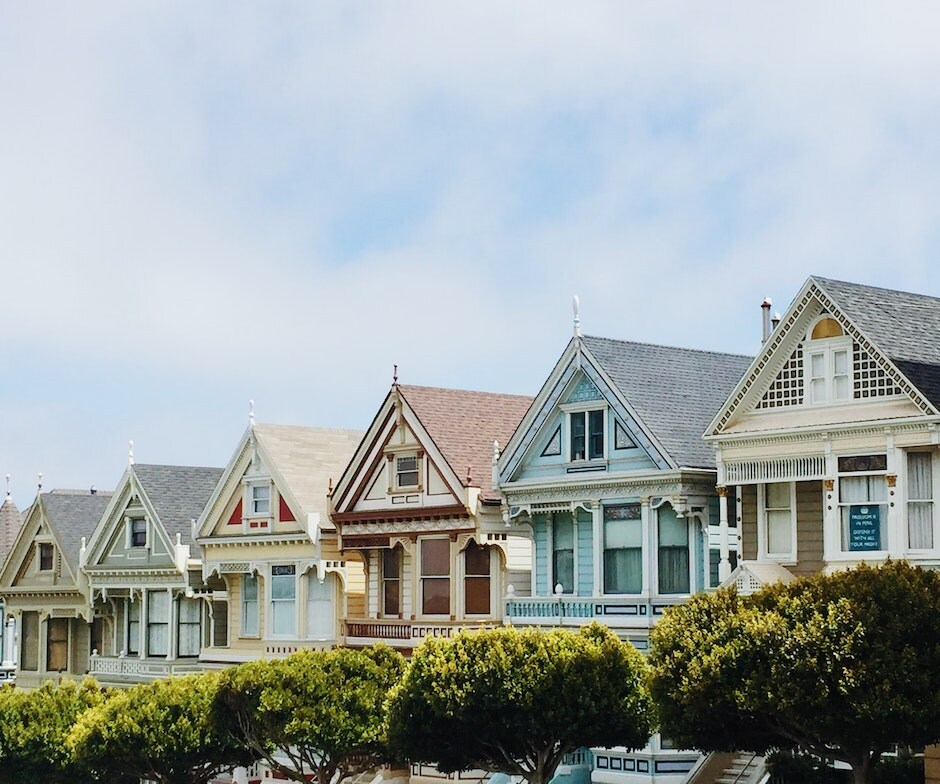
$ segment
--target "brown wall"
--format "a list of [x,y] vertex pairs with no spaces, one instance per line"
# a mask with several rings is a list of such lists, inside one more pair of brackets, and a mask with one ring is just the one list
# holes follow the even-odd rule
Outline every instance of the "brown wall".
[[742,559],[752,561],[757,559],[757,485],[746,485],[741,488],[742,503],[741,514],[742,520],[740,526],[742,541]]
[[797,524],[797,565],[788,568],[797,576],[806,576],[822,571],[824,564],[823,520],[823,505],[824,497],[821,480],[796,482]]

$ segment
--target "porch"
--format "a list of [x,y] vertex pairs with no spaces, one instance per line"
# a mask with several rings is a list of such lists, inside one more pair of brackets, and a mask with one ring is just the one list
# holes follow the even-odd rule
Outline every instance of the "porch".
[[686,602],[689,598],[684,595],[655,597],[589,596],[556,595],[549,597],[517,597],[510,593],[505,600],[506,620],[514,625],[527,626],[567,626],[578,627],[595,620],[613,628],[648,630],[657,622],[666,609]]
[[399,619],[385,619],[351,618],[344,621],[345,644],[349,646],[365,646],[381,642],[395,648],[411,650],[428,637],[449,638],[461,630],[494,628],[502,625],[497,621],[414,621]]
[[105,656],[94,653],[90,656],[89,674],[103,684],[114,685],[130,685],[167,677],[203,671],[203,667],[196,658],[177,659],[169,660],[165,658],[142,658],[135,656]]

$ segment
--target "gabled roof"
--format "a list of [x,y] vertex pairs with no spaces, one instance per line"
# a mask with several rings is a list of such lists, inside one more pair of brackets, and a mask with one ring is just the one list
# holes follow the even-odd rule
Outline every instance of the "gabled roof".
[[[499,499],[492,485],[493,441],[503,445],[507,443],[533,401],[532,397],[524,396],[407,385],[398,385],[398,391],[414,412],[454,473],[465,487],[471,486],[480,487],[483,500]],[[471,481],[467,482],[468,468]]]
[[199,518],[223,473],[222,468],[135,464],[130,467],[157,515],[171,542],[175,542],[176,534],[180,533],[182,544],[193,544],[192,520]]
[[363,435],[362,431],[285,425],[255,424],[254,429],[259,445],[273,465],[268,465],[269,470],[281,477],[286,485],[285,490],[290,493],[302,508],[299,512],[305,514],[318,513],[323,524],[329,524],[328,491],[330,481],[340,477]]
[[0,565],[4,562],[12,547],[17,534],[25,519],[25,515],[19,511],[9,493],[0,508]]
[[934,406],[940,408],[940,298],[812,276],[810,280],[835,302],[847,318],[877,346]]
[[56,490],[39,495],[39,502],[45,517],[61,549],[61,554],[66,561],[73,575],[78,575],[79,555],[82,538],[90,539],[111,498],[111,492],[71,490]]
[[618,389],[624,400],[635,412],[676,466],[692,468],[715,468],[714,449],[703,441],[702,434],[750,364],[751,357],[740,355],[654,345],[596,337],[584,336],[582,340],[585,347]]

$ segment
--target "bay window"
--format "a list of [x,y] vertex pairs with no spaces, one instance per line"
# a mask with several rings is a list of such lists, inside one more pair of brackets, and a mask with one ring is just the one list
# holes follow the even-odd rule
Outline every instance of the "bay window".
[[491,552],[490,548],[480,546],[471,540],[464,551],[465,583],[465,615],[488,615],[491,609],[490,598],[490,590]]
[[679,518],[671,507],[664,506],[657,511],[658,527],[658,570],[660,594],[690,593],[690,567],[689,526],[685,518]]
[[878,551],[887,549],[886,526],[887,519],[886,468],[886,454],[838,457],[839,485],[838,489],[842,536],[842,550],[847,552]]
[[271,567],[271,624],[270,628],[272,635],[287,637],[296,636],[296,582],[294,565],[280,565]]
[[604,592],[610,594],[641,593],[643,568],[642,549],[642,526],[640,505],[635,503],[613,506],[605,506],[603,511],[604,523],[604,561],[603,566]]

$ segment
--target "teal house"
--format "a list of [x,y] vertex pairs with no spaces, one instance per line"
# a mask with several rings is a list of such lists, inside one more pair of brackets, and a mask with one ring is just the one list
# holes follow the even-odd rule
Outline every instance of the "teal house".
[[[505,602],[506,621],[518,626],[579,626],[597,619],[644,652],[649,648],[649,631],[667,607],[687,600],[691,594],[717,586],[736,564],[735,518],[720,521],[714,449],[703,441],[702,434],[748,366],[750,357],[582,336],[576,316],[574,335],[540,390],[532,406],[501,453],[496,466],[507,524],[526,524],[531,532],[533,563],[532,586],[511,586]],[[697,762],[698,753],[672,749],[668,741],[655,736],[642,752],[600,748],[559,772],[574,777],[588,765],[593,782],[681,782]],[[720,537],[720,525],[729,526],[728,536]]]

